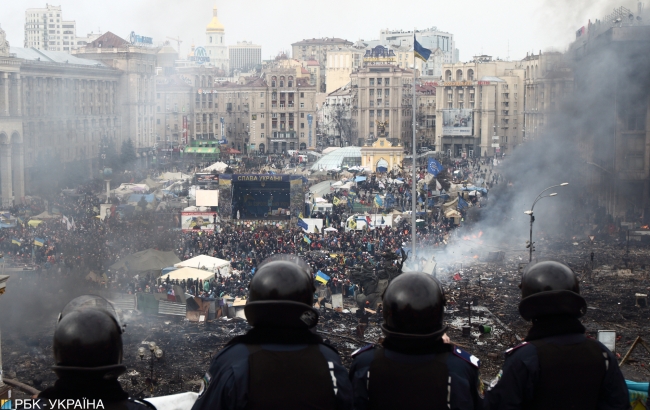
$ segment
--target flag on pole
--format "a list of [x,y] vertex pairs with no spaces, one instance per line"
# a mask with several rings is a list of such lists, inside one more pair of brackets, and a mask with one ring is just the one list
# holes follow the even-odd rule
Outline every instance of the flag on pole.
[[452,278],[457,281],[461,280],[461,277],[459,273],[458,273]]
[[309,244],[311,244],[311,240],[306,236],[304,236],[304,241],[308,243]]
[[438,174],[440,172],[443,170],[443,166],[436,160],[433,158],[429,158],[427,170],[428,173],[433,174],[435,178]]
[[326,214],[326,227],[329,227],[330,225],[330,221],[328,216]]
[[314,231],[315,233],[319,233],[318,227],[315,225],[314,226]]
[[383,201],[379,196],[378,194],[377,194],[374,200],[375,204],[379,207],[383,206]]
[[44,244],[45,240],[38,238],[34,238],[34,245],[42,247]]
[[22,245],[22,241],[20,239],[12,237],[12,244]]
[[371,226],[371,220],[370,216],[366,216],[367,225],[370,226]]
[[336,197],[334,197],[332,202],[334,206],[340,205],[338,204],[342,201]]
[[414,33],[414,56],[423,60],[423,61],[427,61],[431,53],[431,50],[425,48],[418,43],[416,39]]
[[304,229],[308,229],[308,224],[301,218],[299,218],[298,221],[297,226],[302,228]]
[[350,228],[352,229],[356,229],[357,225],[356,221],[355,220],[351,220],[349,224]]

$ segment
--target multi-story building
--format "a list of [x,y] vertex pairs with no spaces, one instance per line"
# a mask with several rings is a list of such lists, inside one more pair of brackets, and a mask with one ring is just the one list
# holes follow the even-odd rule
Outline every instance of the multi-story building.
[[417,102],[416,119],[417,125],[416,140],[417,148],[424,147],[434,147],[436,138],[436,88],[433,84],[416,84]]
[[394,147],[401,143],[406,147],[411,146],[412,98],[413,72],[393,65],[370,65],[351,74],[351,80],[353,92],[352,103],[352,119],[353,135],[352,142],[362,147],[367,140],[375,139],[379,136],[377,122],[385,123],[385,135]]
[[236,45],[228,46],[229,62],[230,70],[238,70],[242,72],[247,72],[252,70],[261,64],[261,46],[252,44],[252,42],[243,41],[241,42],[238,41]]
[[188,135],[193,135],[192,130],[193,126],[190,115],[193,111],[193,89],[190,78],[186,75],[180,74],[175,74],[171,75],[156,75],[156,123],[155,128],[157,147],[162,150],[170,150],[177,149],[188,142]]
[[100,33],[95,33],[91,32],[84,37],[76,37],[74,45],[74,48],[84,47],[90,43],[91,43],[103,35]]
[[213,18],[206,28],[206,44],[205,49],[212,65],[223,70],[227,75],[229,72],[229,55],[228,48],[225,43],[225,29],[223,24],[219,20],[217,16],[217,7],[214,5],[213,12]]
[[[435,26],[424,30],[416,30],[417,40],[423,47],[432,50],[440,49],[442,54],[441,64],[452,64],[458,62],[459,58],[459,50],[455,48],[455,43],[453,34],[440,31]],[[397,46],[408,47],[412,49],[414,36],[413,31],[393,30],[380,30],[380,44],[386,46],[392,45]],[[422,74],[427,74],[425,70]]]
[[[639,4],[638,12],[619,7],[612,14],[586,27],[584,33],[571,45],[568,53],[574,64],[574,87],[569,111],[555,118],[562,127],[554,127],[560,136],[571,140],[578,148],[583,171],[587,176],[583,178],[589,198],[595,200],[604,209],[606,214],[630,223],[642,222],[647,225],[649,220],[650,198],[650,96],[647,85],[650,81],[650,75],[644,68],[643,62],[650,51],[650,13]],[[544,93],[551,92],[545,87]]]
[[155,70],[157,63],[157,49],[132,45],[132,44],[110,32],[109,31],[85,47],[80,47],[72,52],[75,56],[98,61],[108,66],[119,70],[121,77],[119,83],[118,104],[121,108],[123,122],[122,127],[122,136],[126,139],[131,138],[139,154],[145,156],[152,150],[156,141],[154,124],[156,103]]
[[[296,69],[277,69],[263,72],[260,76],[243,78],[241,82],[225,82],[211,83],[206,76],[201,76],[199,80],[201,87],[195,90],[194,110],[196,139],[221,139],[222,132],[228,146],[244,152],[277,153],[293,149],[316,148],[316,106],[315,101],[316,87],[309,84],[309,77],[296,77]],[[200,133],[201,129],[209,132]]]
[[498,154],[511,154],[515,147],[523,140],[522,131],[523,123],[525,70],[521,62],[510,62],[495,60],[488,56],[478,56],[468,63],[447,64],[443,66],[443,80],[430,82],[436,87],[436,135],[434,149],[450,153],[454,156],[490,156]]
[[122,118],[119,94],[121,77],[121,72],[98,61],[83,59],[64,53],[30,48],[9,48],[4,31],[0,30],[0,92],[0,197],[2,206],[8,206],[22,201],[26,194],[32,193],[33,186],[44,178],[44,173],[57,172],[53,169],[44,169],[45,165],[54,162],[65,164],[74,163],[89,170],[102,166],[99,156],[100,143],[112,142],[117,146],[123,137]]
[[330,93],[350,82],[350,74],[354,71],[369,65],[380,64],[392,64],[404,69],[412,68],[415,60],[415,67],[422,74],[421,78],[425,80],[439,79],[441,75],[442,60],[443,56],[441,49],[433,49],[429,59],[425,62],[418,58],[414,58],[412,46],[389,45],[385,46],[377,44],[377,41],[365,42],[361,40],[350,47],[337,47],[328,52],[326,68],[326,92]]
[[300,60],[317,60],[322,67],[325,66],[327,59],[327,53],[337,47],[342,47],[351,46],[353,43],[347,40],[336,38],[322,38],[318,39],[314,38],[312,39],[306,39],[292,44],[292,58]]
[[549,122],[549,117],[559,110],[563,101],[573,92],[573,74],[571,65],[566,56],[558,52],[549,52],[543,53],[527,55],[522,61],[525,72],[524,115],[524,123],[521,129],[523,139],[535,138],[544,132]]
[[75,21],[67,21],[63,20],[61,6],[56,6],[47,4],[45,8],[31,8],[26,10],[25,15],[25,28],[24,47],[42,50],[70,52],[75,45],[76,39],[76,25]]

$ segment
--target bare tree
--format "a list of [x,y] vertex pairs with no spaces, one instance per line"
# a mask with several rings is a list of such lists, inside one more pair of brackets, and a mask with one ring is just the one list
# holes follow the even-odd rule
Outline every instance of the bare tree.
[[351,144],[352,124],[349,105],[344,103],[336,103],[334,107],[331,112],[332,119],[332,123],[337,134],[340,138],[342,142],[347,141],[349,146]]

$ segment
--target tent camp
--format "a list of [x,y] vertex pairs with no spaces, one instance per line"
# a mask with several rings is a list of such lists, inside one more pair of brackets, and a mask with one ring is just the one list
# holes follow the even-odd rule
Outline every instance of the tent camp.
[[144,272],[155,272],[155,276],[159,275],[162,269],[173,265],[181,261],[180,260],[173,251],[164,252],[153,249],[149,249],[129,255],[110,266],[108,270],[115,271],[122,269],[134,274]]
[[222,275],[230,276],[231,270],[231,266],[229,261],[217,258],[211,257],[207,255],[200,255],[184,261],[175,263],[173,266],[179,268],[184,267],[201,268],[205,268],[209,271],[213,273],[219,269]]
[[161,277],[164,282],[166,279],[175,280],[180,280],[178,281],[187,280],[191,278],[195,280],[198,279],[204,280],[214,278],[214,273],[211,271],[200,269],[193,268],[189,267],[182,267],[184,268],[177,269],[166,274]]

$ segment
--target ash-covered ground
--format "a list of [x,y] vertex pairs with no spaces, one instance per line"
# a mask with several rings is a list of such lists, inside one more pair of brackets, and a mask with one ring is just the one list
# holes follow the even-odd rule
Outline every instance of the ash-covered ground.
[[[481,376],[486,382],[495,377],[503,363],[503,352],[525,337],[529,324],[520,318],[517,308],[520,298],[518,264],[527,260],[527,253],[507,253],[503,262],[487,263],[478,258],[447,266],[439,272],[445,284],[448,302],[446,320],[452,342],[481,358]],[[136,312],[121,312],[128,328],[124,336],[124,362],[129,369],[120,379],[125,389],[134,397],[165,395],[189,390],[198,391],[200,382],[212,358],[232,337],[242,334],[250,327],[241,319],[224,320],[220,318],[201,325],[180,317],[143,315]],[[627,258],[624,246],[583,243],[546,243],[542,251],[544,256],[569,264],[580,276],[581,291],[590,307],[582,320],[590,336],[596,338],[598,330],[613,330],[617,331],[616,353],[622,358],[638,335],[650,342],[650,309],[646,306],[636,306],[636,294],[647,294],[650,289],[650,249],[633,247]],[[14,275],[0,301],[2,316],[2,357],[5,377],[25,383],[41,390],[53,384],[52,334],[58,312],[75,294],[68,291],[71,283],[43,279],[35,288],[31,282]],[[322,309],[318,331],[337,348],[347,368],[351,362],[350,354],[357,348],[379,340],[381,317],[372,316],[363,341],[358,339],[355,332],[358,320],[354,314]],[[639,345],[622,369],[627,379],[644,382],[650,377],[650,354]],[[164,350],[164,358],[155,361],[153,390],[147,380],[150,376],[150,363],[148,353],[142,361],[137,352],[142,342],[154,342]],[[461,328],[468,325],[468,302],[471,307],[471,336],[463,338]],[[489,325],[493,331],[481,335],[479,324]],[[592,272],[589,256],[592,251],[597,255]],[[344,300],[346,310],[353,307],[352,298]],[[461,280],[453,280],[456,273],[460,274]]]

